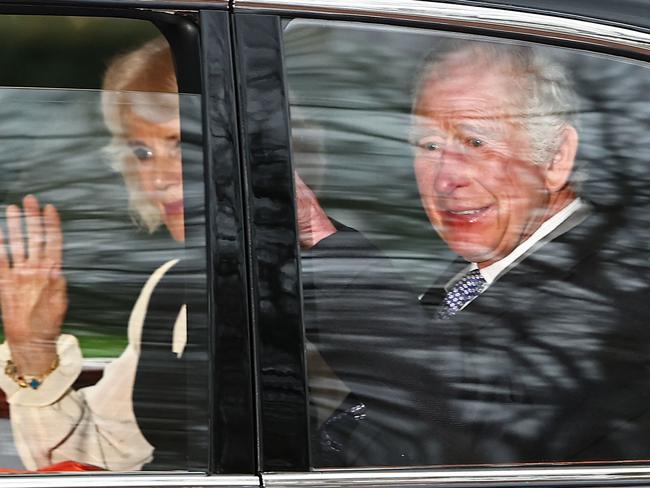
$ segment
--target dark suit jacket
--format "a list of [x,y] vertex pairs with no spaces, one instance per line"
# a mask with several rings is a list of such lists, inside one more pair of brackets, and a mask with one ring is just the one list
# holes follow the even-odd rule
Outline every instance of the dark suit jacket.
[[[357,426],[347,433],[359,452],[364,442],[380,442],[384,449],[373,446],[354,458],[342,456],[343,462],[369,465],[390,464],[403,453],[394,453],[394,446],[401,446],[413,461],[424,464],[466,464],[649,459],[650,455],[650,289],[647,273],[648,243],[628,231],[620,215],[596,208],[587,218],[568,230],[562,229],[509,270],[455,317],[444,321],[434,320],[439,293],[428,291],[421,306],[408,305],[406,299],[395,300],[391,290],[400,288],[394,278],[387,280],[377,270],[387,266],[379,254],[374,257],[369,279],[371,294],[356,302],[353,322],[345,318],[354,305],[347,295],[340,295],[342,307],[330,302],[336,316],[319,323],[319,316],[306,315],[319,332],[315,341],[325,352],[325,357],[354,393],[365,398],[368,424],[390,435],[358,440],[357,435],[364,428]],[[380,397],[393,399],[378,415],[373,412],[373,399]],[[381,391],[382,386],[368,387],[380,375],[393,390]],[[355,288],[358,276],[345,281],[347,287]],[[382,296],[389,289],[387,302]]]
[[414,292],[391,265],[389,260],[359,233],[337,223],[339,231],[302,256],[304,319],[307,339],[315,345],[328,364],[352,392],[348,398],[322,427],[313,424],[313,461],[316,466],[334,466],[403,465],[422,464],[431,459],[440,459],[448,452],[453,452],[461,437],[450,419],[445,403],[444,382],[437,379],[427,359],[431,353],[432,336],[427,318]]

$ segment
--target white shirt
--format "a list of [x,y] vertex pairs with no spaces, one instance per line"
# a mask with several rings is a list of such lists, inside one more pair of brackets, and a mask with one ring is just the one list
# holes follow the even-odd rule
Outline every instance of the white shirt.
[[[21,388],[4,373],[0,373],[0,387],[5,392],[10,408],[10,418],[17,450],[26,468],[32,470],[63,461],[70,460],[87,463],[111,470],[124,471],[139,469],[152,459],[153,447],[146,441],[138,426],[133,409],[132,395],[139,355],[142,330],[150,298],[155,288],[166,272],[179,261],[171,260],[159,267],[149,278],[143,287],[131,312],[128,325],[128,344],[123,353],[106,367],[100,381],[95,385],[75,391],[71,387],[81,371],[82,356],[75,336],[62,334],[57,341],[57,351],[61,365],[49,375],[38,389]],[[186,306],[182,305],[174,325],[172,351],[181,356],[186,340]],[[9,346],[5,343],[0,346],[0,371],[4,372],[5,363],[10,357]]]
[[[540,226],[534,233],[521,243],[506,256],[500,260],[483,268],[479,268],[477,263],[472,263],[466,268],[453,277],[446,285],[445,289],[450,289],[452,285],[470,271],[478,268],[480,273],[487,283],[486,289],[502,275],[517,263],[518,259],[522,257],[538,243],[542,241],[569,218],[585,205],[580,198],[576,198],[562,209],[544,222]],[[468,305],[473,300],[469,300],[461,309]]]

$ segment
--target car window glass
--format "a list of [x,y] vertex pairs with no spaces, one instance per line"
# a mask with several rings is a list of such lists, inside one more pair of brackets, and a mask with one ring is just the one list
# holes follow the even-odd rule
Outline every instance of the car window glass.
[[143,20],[15,15],[0,17],[0,35],[5,41],[0,57],[1,156],[0,263],[4,344],[0,348],[0,470],[57,471],[207,470],[207,345],[202,140],[199,95],[179,93],[171,46],[152,24]]
[[648,209],[650,194],[647,167],[649,105],[646,94],[650,83],[647,65],[621,58],[504,39],[375,25],[293,19],[285,25],[284,44],[290,102],[302,273],[304,326],[307,339],[313,466],[328,467],[638,461],[649,458],[648,373]]

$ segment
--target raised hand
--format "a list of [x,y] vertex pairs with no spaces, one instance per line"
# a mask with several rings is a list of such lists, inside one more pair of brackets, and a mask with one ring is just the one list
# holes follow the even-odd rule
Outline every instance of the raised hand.
[[294,172],[295,184],[298,229],[300,246],[304,249],[310,249],[323,239],[335,233],[336,229],[321,206],[315,194],[304,182],[296,172]]
[[[48,371],[56,357],[56,344],[67,308],[66,282],[61,272],[63,242],[59,215],[54,206],[48,203],[41,212],[38,200],[32,194],[23,198],[23,210],[13,204],[6,209],[6,216],[9,238],[7,247],[4,235],[0,229],[0,300],[5,336],[10,346],[13,361],[22,375],[39,375]],[[23,217],[27,234],[23,234]]]

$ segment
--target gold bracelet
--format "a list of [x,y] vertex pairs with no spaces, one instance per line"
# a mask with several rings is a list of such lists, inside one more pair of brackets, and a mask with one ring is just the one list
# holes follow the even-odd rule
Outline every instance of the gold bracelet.
[[54,359],[48,371],[39,375],[19,375],[17,367],[11,359],[7,360],[5,368],[5,374],[11,378],[19,387],[24,388],[29,387],[35,390],[39,388],[47,377],[59,366],[59,358],[58,354]]

